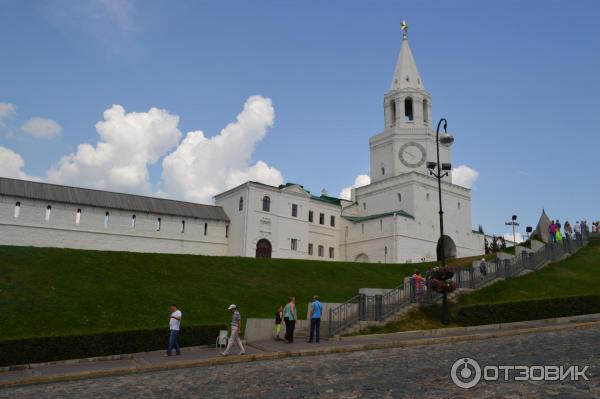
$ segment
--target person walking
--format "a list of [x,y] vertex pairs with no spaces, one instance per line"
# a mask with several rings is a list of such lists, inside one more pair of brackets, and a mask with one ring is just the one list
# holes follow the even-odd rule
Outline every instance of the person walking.
[[312,302],[310,308],[310,336],[308,342],[312,343],[314,337],[314,342],[319,343],[320,339],[320,324],[323,306],[319,300],[319,298],[316,294],[312,299]]
[[244,355],[245,351],[244,347],[240,338],[241,330],[241,316],[235,304],[231,304],[227,309],[232,312],[231,330],[231,334],[225,351],[221,353],[224,356],[228,356],[229,352],[232,347],[234,342],[239,346],[240,350],[239,355]]
[[479,264],[479,270],[481,275],[486,276],[487,274],[487,269],[486,262],[485,258],[482,258]]
[[172,350],[175,349],[176,355],[180,355],[180,348],[178,338],[180,327],[181,320],[182,316],[182,312],[179,310],[175,304],[170,305],[169,327],[170,332],[169,337],[168,348],[167,348],[165,356],[171,356]]
[[284,313],[284,320],[286,328],[285,338],[286,342],[290,344],[293,343],[295,325],[297,318],[296,308],[295,303],[295,297],[290,297],[287,304],[285,305],[283,313]]
[[579,221],[576,221],[574,228],[574,231],[576,239],[579,241],[581,240],[581,225]]
[[281,325],[283,318],[283,308],[284,307],[280,306],[277,311],[275,315],[275,340],[277,341],[281,340],[280,333],[281,329]]
[[555,243],[556,241],[556,235],[557,225],[556,225],[554,220],[552,220],[548,228],[549,235],[550,239],[550,242]]
[[570,225],[569,221],[566,221],[564,227],[565,238],[566,236],[567,240],[569,240],[571,239],[573,232],[571,224]]
[[423,278],[418,270],[416,270],[412,276],[412,280],[414,289],[415,298],[418,303],[422,300],[423,288],[423,283],[424,279]]

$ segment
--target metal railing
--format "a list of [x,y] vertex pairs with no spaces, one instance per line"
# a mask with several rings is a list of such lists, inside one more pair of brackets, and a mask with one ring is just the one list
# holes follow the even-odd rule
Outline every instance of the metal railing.
[[[414,303],[424,303],[431,304],[441,299],[442,295],[429,289],[427,280],[423,280],[417,283],[414,278],[406,278],[404,284],[390,290],[382,295],[370,295],[360,294],[334,308],[329,309],[329,335],[332,336],[360,321],[382,321],[397,312],[404,307]],[[580,237],[576,239],[564,239],[559,243],[548,243],[534,252],[526,250],[510,259],[501,260],[497,258],[493,261],[486,261],[469,268],[461,268],[456,270],[452,279],[456,284],[457,288],[478,289],[498,279],[504,279],[518,276],[527,270],[534,271],[539,269],[548,262],[557,261],[565,255],[574,253],[587,244],[587,237]]]

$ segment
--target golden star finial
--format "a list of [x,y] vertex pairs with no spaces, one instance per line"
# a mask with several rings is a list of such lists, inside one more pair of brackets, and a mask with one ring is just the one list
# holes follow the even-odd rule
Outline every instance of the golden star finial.
[[403,20],[401,24],[401,28],[403,33],[403,38],[405,39],[407,38],[408,26],[405,20]]

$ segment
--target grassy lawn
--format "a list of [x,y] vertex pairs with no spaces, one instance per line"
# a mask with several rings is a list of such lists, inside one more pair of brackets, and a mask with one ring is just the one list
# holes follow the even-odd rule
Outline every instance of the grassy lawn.
[[184,323],[201,324],[227,321],[229,317],[226,307],[231,303],[237,304],[244,317],[272,317],[279,305],[283,305],[290,295],[296,296],[300,317],[304,317],[309,297],[318,293],[325,302],[342,302],[357,294],[359,287],[392,288],[401,284],[404,277],[413,273],[416,268],[425,271],[425,265],[368,264],[316,261],[242,258],[90,251],[62,249],[0,246],[0,339],[157,327],[166,326],[167,306],[172,302],[177,303],[184,313]]
[[[527,300],[532,299],[552,298],[593,294],[600,294],[600,242],[591,242],[588,246],[567,259],[550,265],[537,272],[499,282],[475,292],[462,295],[450,306],[451,319],[461,306],[467,305]],[[402,320],[390,323],[384,326],[369,328],[361,333],[383,333],[460,326],[455,323],[445,326],[440,323],[441,306],[437,304],[432,306],[424,307],[409,313]]]

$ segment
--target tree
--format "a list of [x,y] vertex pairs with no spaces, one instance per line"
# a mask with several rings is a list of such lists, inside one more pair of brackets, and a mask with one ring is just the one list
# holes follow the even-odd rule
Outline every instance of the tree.
[[491,251],[490,252],[490,247],[489,243],[487,239],[487,238],[488,237],[484,238],[484,246],[485,254],[489,254]]
[[499,237],[500,239],[500,247],[503,251],[504,250],[507,248],[506,241],[504,237]]
[[493,237],[492,235],[492,240],[490,246],[490,251],[491,253],[495,253],[499,251],[500,247],[499,246],[498,237],[494,235]]
[[481,224],[479,224],[478,231],[480,234],[484,234],[484,230]]

